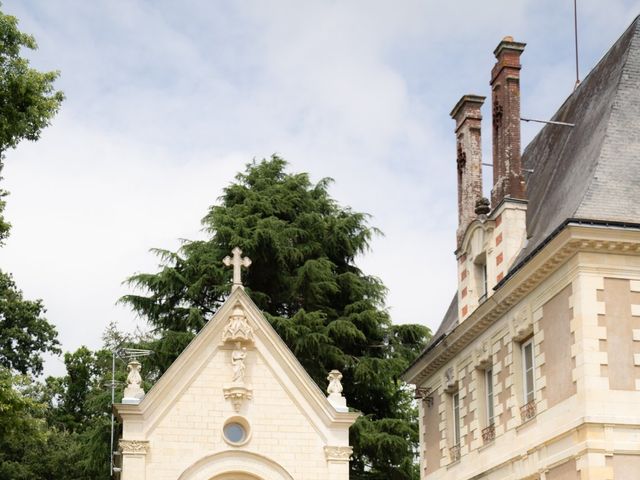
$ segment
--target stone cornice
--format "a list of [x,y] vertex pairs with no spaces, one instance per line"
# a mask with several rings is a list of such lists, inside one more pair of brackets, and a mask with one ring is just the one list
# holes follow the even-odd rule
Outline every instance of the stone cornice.
[[534,256],[530,261],[508,278],[500,288],[436,345],[424,353],[402,376],[406,382],[418,385],[433,374],[495,322],[505,314],[516,304],[577,252],[598,252],[616,254],[640,255],[640,231],[636,229],[613,228],[601,226],[573,225],[569,224]]

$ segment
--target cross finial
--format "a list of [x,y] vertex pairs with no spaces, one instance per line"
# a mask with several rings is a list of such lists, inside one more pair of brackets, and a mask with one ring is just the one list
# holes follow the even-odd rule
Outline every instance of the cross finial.
[[233,257],[226,256],[223,260],[224,266],[233,266],[233,282],[232,291],[234,291],[238,288],[245,288],[242,286],[241,273],[241,267],[248,268],[251,264],[251,260],[247,257],[242,257],[242,252],[240,248],[236,247],[232,251]]

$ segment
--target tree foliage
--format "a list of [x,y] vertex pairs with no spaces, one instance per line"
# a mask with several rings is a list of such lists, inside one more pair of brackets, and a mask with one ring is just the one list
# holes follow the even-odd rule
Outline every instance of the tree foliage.
[[[53,82],[58,77],[58,72],[40,72],[30,67],[28,61],[22,54],[22,48],[36,49],[35,38],[20,31],[17,25],[17,19],[0,11],[0,173],[2,169],[6,150],[15,147],[22,139],[37,140],[42,129],[48,125],[63,99],[63,94],[54,89]],[[43,317],[44,309],[41,301],[26,301],[9,274],[0,271],[0,365],[24,373],[31,372],[37,374],[42,370],[41,354],[45,352],[57,352],[56,330]],[[0,245],[8,237],[10,226],[3,214],[7,192],[0,188]]]
[[41,353],[46,352],[59,353],[56,330],[43,316],[44,308],[40,300],[32,301],[24,299],[21,291],[16,286],[11,276],[0,271],[0,366],[12,369],[23,374],[31,373],[38,374],[42,372],[43,363]]
[[60,73],[54,71],[44,72],[31,68],[29,62],[22,54],[22,49],[36,50],[37,45],[33,36],[24,33],[19,30],[17,19],[0,11],[0,161],[6,149],[13,148],[23,139],[37,140],[43,128],[47,126],[57,111],[64,97],[63,93],[55,89],[53,84]]
[[252,163],[225,189],[218,205],[212,206],[202,221],[209,239],[201,241],[186,241],[178,252],[155,250],[162,262],[159,272],[135,274],[127,282],[142,293],[126,295],[122,300],[150,322],[158,336],[154,343],[156,376],[164,371],[229,295],[230,274],[220,260],[238,245],[254,262],[244,276],[244,283],[249,294],[318,385],[325,386],[327,371],[337,368],[343,372],[345,393],[351,405],[365,414],[353,428],[354,460],[352,464],[352,478],[373,479],[400,479],[417,478],[414,456],[417,439],[417,429],[411,397],[398,377],[423,346],[429,335],[428,329],[418,325],[393,325],[384,304],[386,289],[379,279],[365,274],[356,266],[355,259],[367,251],[377,230],[369,225],[367,215],[339,205],[329,194],[330,178],[312,184],[307,174],[286,173],[286,161],[275,156],[270,159]]

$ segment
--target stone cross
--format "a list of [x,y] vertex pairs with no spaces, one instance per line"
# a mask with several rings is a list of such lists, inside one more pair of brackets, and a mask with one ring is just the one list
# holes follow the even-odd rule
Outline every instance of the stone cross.
[[223,260],[224,266],[233,266],[233,282],[232,291],[234,291],[238,288],[243,288],[242,284],[241,275],[241,267],[248,268],[251,264],[251,260],[247,257],[242,257],[242,252],[240,248],[236,247],[232,251],[233,257],[226,256]]

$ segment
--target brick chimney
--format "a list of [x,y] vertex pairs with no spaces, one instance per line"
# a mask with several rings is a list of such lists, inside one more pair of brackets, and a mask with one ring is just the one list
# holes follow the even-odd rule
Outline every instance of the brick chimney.
[[470,223],[477,217],[475,210],[476,203],[482,196],[481,118],[481,107],[486,97],[474,95],[465,95],[457,103],[450,114],[456,123],[455,131],[456,135],[458,192],[458,208],[459,222],[457,232],[457,247],[459,247],[463,236]]
[[493,132],[493,173],[492,204],[494,208],[506,197],[522,200],[526,199],[526,187],[522,173],[521,156],[520,123],[520,56],[524,50],[526,44],[513,41],[513,37],[505,37],[494,51],[497,61],[491,72]]

